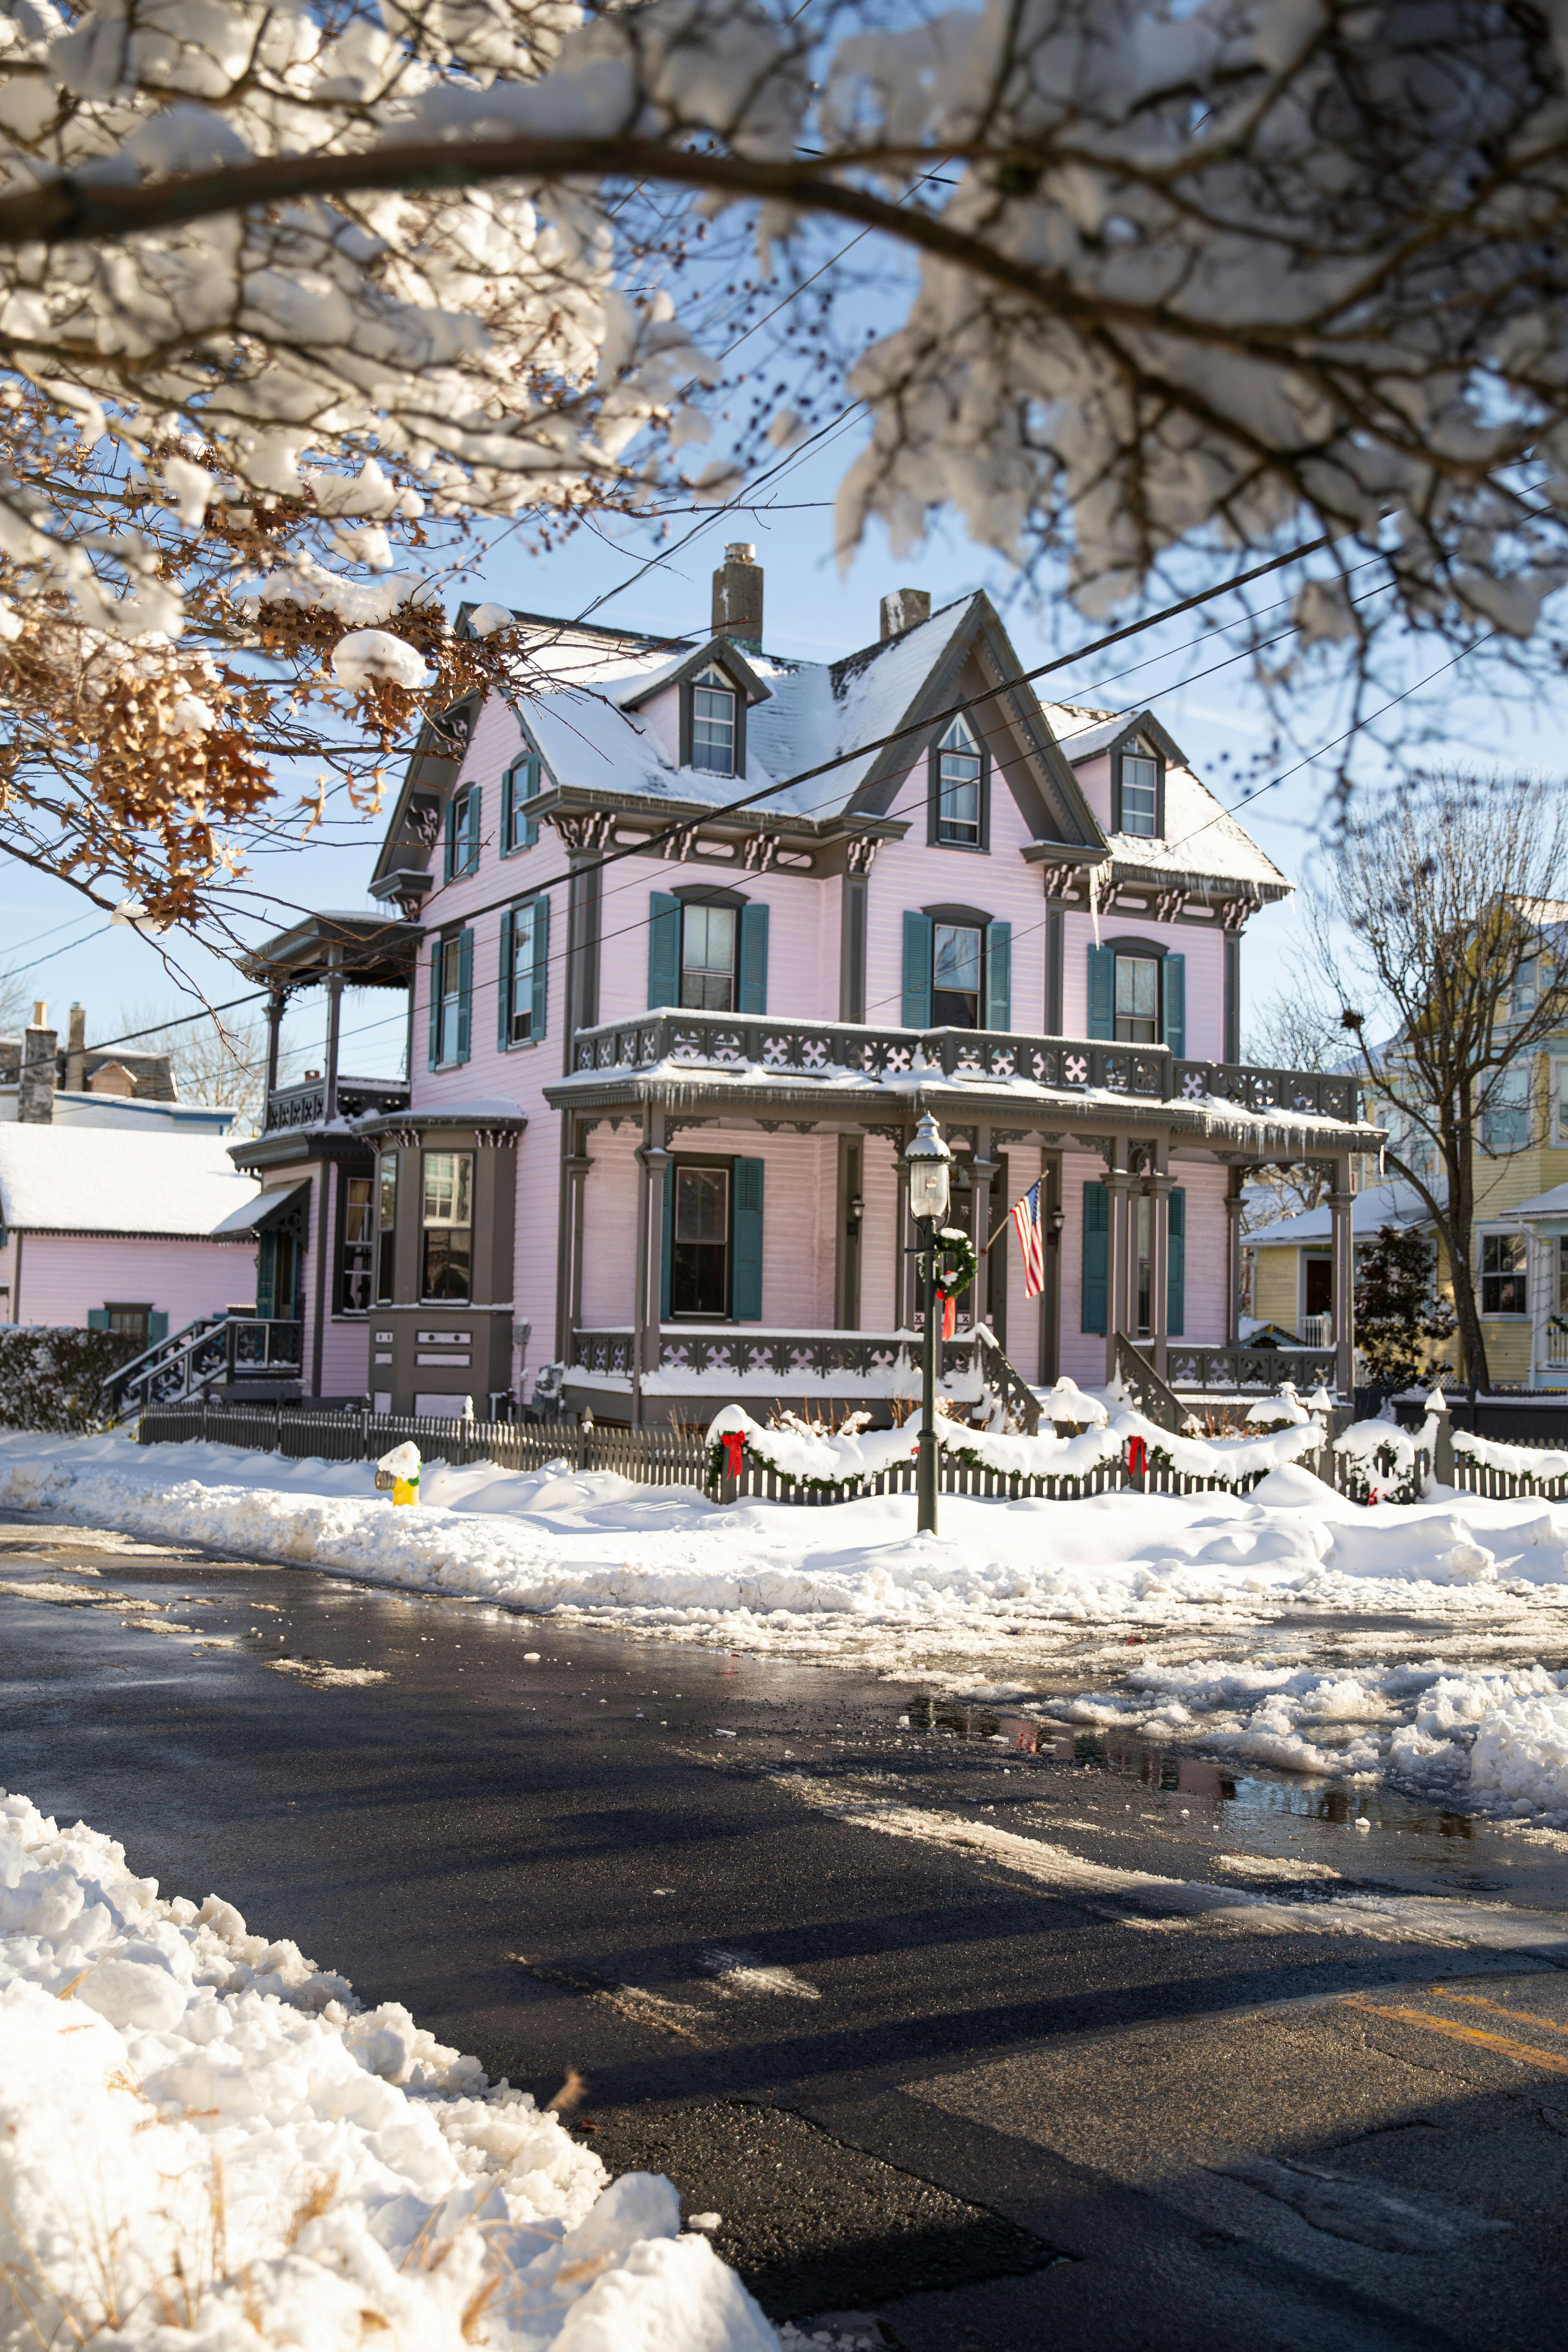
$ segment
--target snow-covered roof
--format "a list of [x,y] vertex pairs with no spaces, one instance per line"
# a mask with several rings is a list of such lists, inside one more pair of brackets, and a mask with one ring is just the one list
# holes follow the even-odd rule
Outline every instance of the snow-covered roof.
[[[1355,1196],[1352,1215],[1352,1234],[1358,1237],[1370,1236],[1385,1224],[1400,1227],[1421,1223],[1428,1219],[1430,1212],[1413,1187],[1401,1181],[1391,1181],[1371,1186]],[[1326,1202],[1315,1209],[1243,1235],[1244,1247],[1300,1246],[1330,1242],[1333,1222],[1330,1206]]]
[[1172,741],[1151,709],[1109,712],[1085,706],[1047,703],[1044,712],[1066,759],[1076,770],[1110,749],[1124,735],[1152,728],[1167,754],[1164,773],[1164,834],[1159,839],[1117,833],[1108,835],[1111,854],[1118,862],[1165,872],[1291,888],[1284,875],[1211,790],[1200,781]]
[[1507,1213],[1528,1219],[1544,1219],[1568,1217],[1568,1183],[1563,1183],[1521,1203]]
[[253,1179],[237,1172],[225,1142],[216,1134],[143,1134],[120,1130],[110,1142],[92,1129],[26,1124],[0,1126],[0,1220],[6,1227],[36,1231],[207,1237],[258,1189]]

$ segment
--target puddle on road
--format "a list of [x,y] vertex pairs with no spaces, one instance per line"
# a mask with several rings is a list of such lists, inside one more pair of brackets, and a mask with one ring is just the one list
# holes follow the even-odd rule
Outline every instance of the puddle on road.
[[1132,1733],[1067,1727],[1012,1709],[929,1696],[910,1700],[907,1710],[908,1727],[984,1746],[998,1757],[1011,1752],[1111,1776],[1152,1792],[1196,1797],[1242,1816],[1278,1821],[1287,1817],[1344,1827],[1363,1814],[1381,1828],[1473,1843],[1479,1825],[1471,1817],[1410,1801],[1385,1789],[1364,1789],[1253,1768],[1239,1769],[1221,1761],[1183,1754]]

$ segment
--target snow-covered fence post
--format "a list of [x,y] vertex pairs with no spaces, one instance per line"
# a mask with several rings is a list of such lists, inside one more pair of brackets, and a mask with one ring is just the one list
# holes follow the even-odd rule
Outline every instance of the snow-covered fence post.
[[1432,1457],[1432,1475],[1436,1484],[1453,1486],[1457,1481],[1452,1428],[1446,1399],[1440,1388],[1435,1382],[1425,1405]]

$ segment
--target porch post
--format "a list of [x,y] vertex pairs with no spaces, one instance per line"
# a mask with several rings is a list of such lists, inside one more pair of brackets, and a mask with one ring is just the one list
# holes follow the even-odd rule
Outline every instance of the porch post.
[[912,1305],[913,1259],[905,1253],[910,1223],[909,1184],[905,1150],[909,1138],[907,1134],[896,1152],[897,1196],[894,1232],[894,1328],[906,1330],[913,1327]]
[[1114,1141],[1105,1180],[1109,1195],[1108,1262],[1105,1376],[1108,1387],[1117,1375],[1117,1336],[1125,1329],[1130,1196],[1132,1180],[1127,1165],[1127,1146],[1120,1138]]
[[1240,1344],[1239,1328],[1242,1292],[1242,1255],[1243,1170],[1234,1165],[1227,1171],[1226,1207],[1227,1221],[1226,1345],[1234,1348]]
[[343,984],[342,947],[329,947],[326,983],[328,998],[328,1024],[325,1063],[325,1122],[331,1124],[337,1118],[342,997]]
[[286,1002],[285,991],[275,985],[270,992],[267,1016],[268,1034],[266,1073],[266,1093],[267,1108],[264,1111],[264,1126],[268,1125],[271,1099],[278,1088],[280,1055],[280,1030]]
[[1168,1374],[1169,1237],[1170,1198],[1174,1181],[1170,1171],[1168,1139],[1161,1138],[1154,1145],[1154,1169],[1148,1184],[1152,1198],[1151,1235],[1151,1332],[1154,1367],[1163,1380]]
[[1334,1188],[1331,1194],[1332,1244],[1334,1332],[1336,1347],[1336,1384],[1342,1398],[1350,1399],[1353,1395],[1354,1373],[1353,1242],[1352,1223],[1353,1200],[1349,1154],[1341,1153],[1334,1156]]
[[662,1186],[670,1156],[664,1145],[664,1113],[649,1108],[645,1115],[645,1140],[636,1155],[642,1171],[637,1189],[631,1414],[633,1426],[643,1426],[643,1381],[645,1374],[658,1368],[662,1250],[652,1247],[656,1223],[662,1234]]
[[1051,1386],[1060,1375],[1061,1270],[1062,1252],[1059,1235],[1051,1230],[1050,1211],[1063,1203],[1062,1161],[1059,1156],[1041,1156],[1041,1200],[1046,1220],[1045,1281],[1039,1301],[1038,1342],[1038,1381],[1041,1386]]
[[571,1361],[573,1331],[581,1325],[582,1307],[585,1180],[595,1163],[583,1148],[584,1139],[579,1131],[572,1136],[573,1146],[564,1162],[569,1190],[567,1226],[567,1264],[564,1282],[565,1293],[564,1343],[561,1352],[563,1360]]
[[[979,1261],[970,1297],[971,1326],[987,1319],[984,1307],[989,1261],[982,1255],[994,1222],[993,1207],[994,1181],[999,1165],[991,1153],[992,1131],[989,1126],[977,1126],[971,1164],[972,1186],[972,1238]],[[1005,1237],[996,1247],[1005,1248]]]

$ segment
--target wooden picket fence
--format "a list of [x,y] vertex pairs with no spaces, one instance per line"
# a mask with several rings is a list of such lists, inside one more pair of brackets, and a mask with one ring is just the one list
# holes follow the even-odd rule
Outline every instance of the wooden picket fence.
[[[537,1471],[557,1461],[574,1470],[610,1471],[639,1485],[705,1486],[708,1451],[702,1432],[673,1425],[629,1428],[584,1426],[564,1420],[534,1423],[374,1414],[366,1409],[330,1410],[292,1404],[236,1405],[195,1402],[148,1410],[140,1419],[142,1444],[205,1441],[297,1460],[373,1461],[412,1438],[425,1462],[443,1461],[456,1467],[486,1461],[513,1474]],[[1137,1491],[1176,1496],[1250,1491],[1267,1473],[1256,1472],[1234,1483],[1153,1465],[1134,1475],[1121,1458],[1074,1476],[1021,1475],[965,1464],[944,1453],[939,1459],[939,1492],[974,1498],[1079,1500],[1110,1492]],[[875,1496],[915,1494],[915,1464],[911,1457],[867,1480],[805,1486],[747,1458],[739,1477],[723,1476],[712,1490],[722,1502],[755,1498],[814,1507]],[[1327,1447],[1302,1464],[1342,1494],[1357,1492],[1353,1467]],[[1428,1465],[1418,1456],[1415,1492]]]
[[[1568,1501],[1568,1473],[1542,1477],[1528,1472],[1506,1471],[1486,1464],[1455,1447],[1452,1483],[1462,1491],[1490,1500],[1540,1498],[1552,1501]],[[1558,1453],[1567,1451],[1561,1443],[1542,1439],[1519,1438],[1507,1441],[1512,1448]]]

